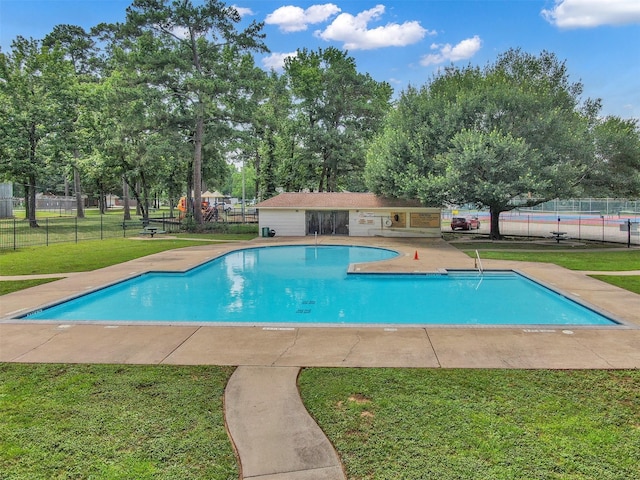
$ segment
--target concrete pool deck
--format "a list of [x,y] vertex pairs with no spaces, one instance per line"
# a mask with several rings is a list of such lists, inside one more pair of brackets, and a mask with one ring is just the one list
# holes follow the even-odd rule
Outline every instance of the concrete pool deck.
[[[342,467],[328,440],[307,414],[299,398],[295,382],[299,368],[317,366],[342,367],[495,368],[560,369],[640,369],[640,296],[596,280],[581,272],[573,272],[550,264],[481,260],[485,269],[516,269],[613,315],[625,324],[612,327],[514,326],[500,327],[427,326],[420,328],[346,327],[337,328],[284,326],[250,327],[183,325],[126,325],[23,322],[11,319],[28,311],[149,270],[184,270],[237,248],[287,244],[308,244],[312,239],[273,238],[232,244],[214,244],[164,252],[91,272],[59,275],[64,279],[0,297],[0,362],[47,363],[112,363],[123,364],[238,365],[225,393],[225,418],[241,464],[243,479],[270,480],[345,479]],[[411,272],[474,268],[474,260],[441,240],[320,237],[318,244],[354,244],[392,248],[402,253],[398,258],[356,267],[363,271]]]
[[[484,269],[515,269],[613,315],[625,324],[612,327],[513,326],[501,327],[429,326],[421,328],[343,327],[338,328],[281,326],[271,326],[127,325],[21,322],[10,318],[53,302],[151,270],[185,270],[236,248],[289,244],[308,244],[312,238],[273,238],[230,244],[215,244],[168,251],[90,272],[70,274],[60,280],[3,296],[0,300],[0,361],[9,362],[91,363],[188,364],[283,366],[415,367],[438,368],[640,368],[640,296],[589,277],[551,264],[522,262],[482,260]],[[388,271],[399,272],[436,271],[440,269],[473,269],[475,260],[441,240],[374,238],[319,237],[318,244],[354,244],[385,247],[397,250],[402,255],[390,260],[355,266],[361,271]]]

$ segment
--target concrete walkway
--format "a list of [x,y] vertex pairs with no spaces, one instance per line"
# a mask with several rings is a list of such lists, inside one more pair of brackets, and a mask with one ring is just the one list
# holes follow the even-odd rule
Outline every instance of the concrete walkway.
[[230,379],[225,391],[225,416],[227,427],[239,457],[243,479],[270,480],[342,480],[346,479],[338,456],[328,439],[307,412],[300,398],[296,385],[299,369],[295,367],[238,367]]
[[[608,327],[503,326],[497,327],[426,326],[417,328],[261,326],[147,325],[24,322],[14,318],[25,312],[149,270],[185,270],[240,246],[236,244],[203,246],[165,252],[91,272],[64,275],[64,279],[0,297],[0,362],[51,363],[195,364],[239,366],[228,383],[225,395],[225,416],[229,432],[240,459],[242,478],[260,480],[343,480],[345,476],[331,444],[305,410],[297,390],[296,380],[300,368],[317,366],[344,367],[628,369],[640,368],[640,296],[588,277],[584,272],[573,272],[550,264],[483,260],[484,269],[516,269],[575,298],[607,312],[622,321],[623,325]],[[319,242],[379,246],[398,250],[402,255],[387,261],[352,266],[357,271],[415,272],[437,270],[443,268],[472,269],[475,261],[441,240],[396,239],[324,238]],[[274,238],[245,243],[247,247],[281,244],[308,243],[309,239],[280,239]]]

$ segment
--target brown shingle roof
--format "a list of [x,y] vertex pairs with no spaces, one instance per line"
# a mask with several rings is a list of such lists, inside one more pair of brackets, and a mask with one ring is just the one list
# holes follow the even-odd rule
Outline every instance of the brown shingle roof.
[[331,192],[320,192],[318,193],[283,193],[259,203],[255,206],[258,208],[311,208],[322,209],[329,208],[352,209],[402,207],[422,207],[421,203],[416,200],[409,200],[381,197],[371,193]]

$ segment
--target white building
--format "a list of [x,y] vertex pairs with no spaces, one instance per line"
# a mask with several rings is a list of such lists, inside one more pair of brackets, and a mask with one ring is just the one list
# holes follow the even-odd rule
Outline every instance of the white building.
[[440,208],[425,207],[416,201],[379,197],[372,193],[323,192],[321,193],[283,193],[255,205],[259,212],[259,223],[261,235],[268,236],[268,232],[280,236],[333,235],[356,236],[415,237],[441,237]]

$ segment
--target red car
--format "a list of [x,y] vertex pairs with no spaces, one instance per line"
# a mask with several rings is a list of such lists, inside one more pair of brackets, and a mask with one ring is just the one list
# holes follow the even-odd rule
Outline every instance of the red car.
[[480,229],[480,222],[477,217],[470,218],[460,217],[453,217],[451,221],[451,229],[454,230],[459,229],[463,230]]

